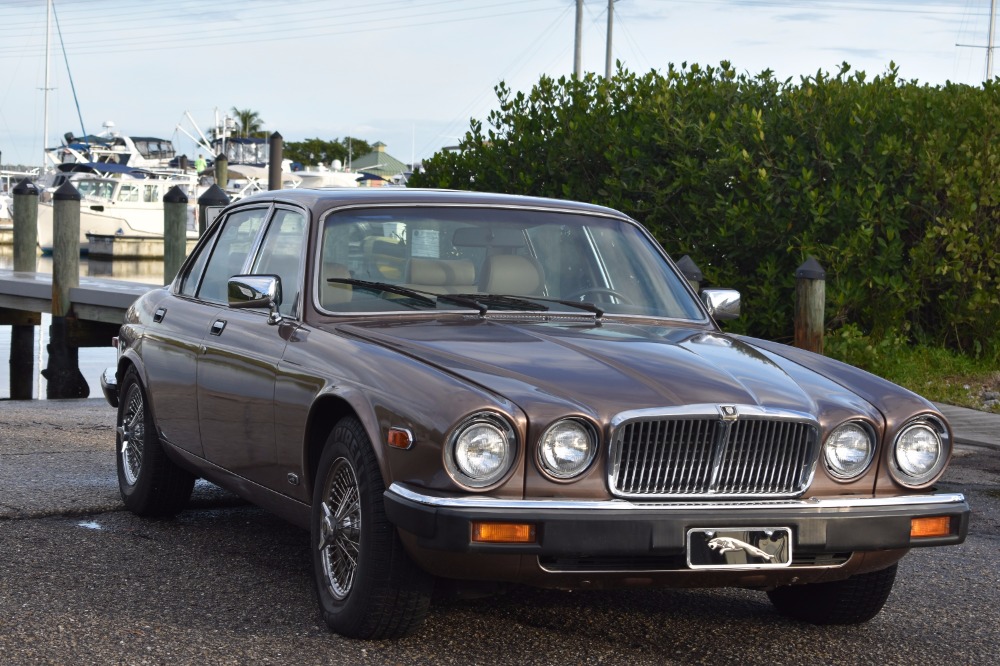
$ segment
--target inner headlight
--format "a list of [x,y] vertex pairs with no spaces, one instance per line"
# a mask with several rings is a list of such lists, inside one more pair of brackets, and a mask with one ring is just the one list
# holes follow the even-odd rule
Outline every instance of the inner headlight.
[[452,437],[445,463],[454,478],[464,485],[476,488],[485,487],[493,484],[505,475],[512,465],[515,448],[515,438],[513,429],[500,415],[484,412],[470,417],[458,427]]
[[569,419],[558,422],[549,427],[542,436],[538,449],[538,460],[544,471],[555,478],[566,479],[579,475],[589,466],[596,453],[596,438],[591,427],[580,421]]
[[873,457],[875,447],[874,434],[870,426],[861,422],[851,421],[838,426],[829,436],[824,445],[824,455],[827,469],[835,478],[843,480],[854,478],[858,476],[866,470]]
[[904,428],[897,437],[894,443],[892,459],[892,468],[898,481],[909,486],[923,485],[933,480],[942,470],[947,459],[946,432],[945,428],[933,420],[921,420],[912,423]]

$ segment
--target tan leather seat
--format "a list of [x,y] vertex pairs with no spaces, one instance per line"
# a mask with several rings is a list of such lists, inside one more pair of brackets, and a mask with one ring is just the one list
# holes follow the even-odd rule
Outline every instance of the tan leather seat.
[[541,268],[535,259],[518,255],[504,255],[489,255],[484,263],[480,280],[480,288],[483,293],[492,294],[521,295],[529,296],[542,294],[544,280]]
[[454,259],[449,260],[415,257],[410,260],[408,268],[409,280],[406,286],[414,289],[436,293],[473,293],[477,291],[475,276],[475,266],[471,261]]

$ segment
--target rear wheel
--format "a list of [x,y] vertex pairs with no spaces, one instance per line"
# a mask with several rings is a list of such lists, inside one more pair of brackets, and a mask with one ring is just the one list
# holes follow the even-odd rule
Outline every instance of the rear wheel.
[[192,492],[195,477],[178,466],[168,458],[158,438],[144,387],[135,368],[131,366],[126,372],[121,384],[116,433],[117,469],[120,493],[126,507],[135,514],[145,516],[173,516],[184,508]]
[[790,618],[818,625],[833,625],[860,624],[873,618],[883,607],[891,591],[898,566],[894,564],[888,568],[873,572],[862,574],[840,581],[779,587],[767,593],[778,612]]
[[385,488],[370,441],[359,421],[350,417],[340,420],[329,437],[319,463],[312,507],[311,534],[314,571],[322,614],[329,628],[344,636],[365,639],[395,638],[410,633],[419,627],[429,609],[433,579],[414,564],[406,553],[393,526],[386,518],[382,498]]

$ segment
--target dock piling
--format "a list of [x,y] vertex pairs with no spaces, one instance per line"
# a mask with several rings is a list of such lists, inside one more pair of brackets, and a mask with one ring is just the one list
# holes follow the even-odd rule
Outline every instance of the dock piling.
[[89,388],[79,368],[79,347],[70,345],[70,320],[73,316],[69,290],[79,286],[80,256],[80,209],[81,195],[70,182],[66,182],[53,193],[53,228],[52,315],[48,348],[48,367],[41,372],[47,381],[46,396],[50,399],[83,398],[89,397]]
[[188,198],[183,189],[175,185],[165,195],[163,200],[164,218],[164,246],[163,250],[164,272],[164,284],[170,284],[180,268],[186,256]]
[[[34,341],[35,327],[41,324],[41,313],[29,312],[4,311],[2,321],[11,323],[11,337],[9,367],[9,397],[14,400],[31,400],[34,395],[34,378],[35,348]],[[20,272],[35,272],[37,268],[37,223],[38,189],[30,180],[25,179],[13,188],[14,206],[13,224],[14,230],[14,270]]]

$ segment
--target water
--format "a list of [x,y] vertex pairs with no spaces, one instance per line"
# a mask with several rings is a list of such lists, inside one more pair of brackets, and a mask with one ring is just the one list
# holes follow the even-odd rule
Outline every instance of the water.
[[[139,260],[119,260],[93,259],[83,256],[80,262],[80,277],[96,277],[118,279],[159,285],[163,284],[163,259]],[[90,397],[101,397],[100,378],[105,368],[115,364],[116,354],[109,338],[107,347],[79,349],[79,367],[90,389]],[[35,363],[33,392],[36,399],[46,399],[46,381],[40,373],[47,365],[46,347],[51,316],[43,313],[41,327],[35,327],[34,345],[35,353]],[[10,326],[0,326],[0,399],[10,398],[9,360],[10,356]],[[0,246],[0,269],[13,269],[12,246]],[[37,271],[45,273],[52,273],[52,259],[48,256],[39,256]]]

